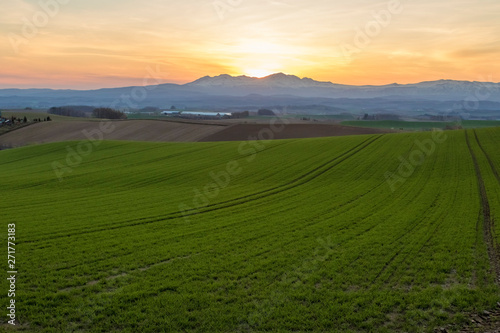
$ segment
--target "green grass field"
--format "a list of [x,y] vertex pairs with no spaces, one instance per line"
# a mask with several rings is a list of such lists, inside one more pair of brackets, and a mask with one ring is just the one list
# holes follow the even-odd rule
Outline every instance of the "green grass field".
[[[78,150],[79,142],[50,144],[0,151],[1,239],[6,245],[8,224],[15,224],[16,268],[19,272],[16,287],[16,315],[20,329],[30,332],[388,332],[431,332],[442,326],[463,327],[471,314],[495,308],[500,296],[492,260],[500,234],[491,222],[500,220],[500,152],[498,148],[500,129],[450,131],[439,136],[430,132],[260,142],[192,143],[160,143],[103,142],[91,152],[80,144],[81,156],[68,155],[68,151]],[[4,278],[0,300],[6,311],[8,283]],[[53,171],[54,162],[73,167]],[[7,323],[8,317],[2,315],[0,323]]]
[[437,128],[444,129],[448,126],[460,126],[466,129],[479,128],[496,127],[500,126],[500,121],[474,120],[464,120],[459,122],[442,122],[420,121],[345,121],[341,123],[342,125],[351,126],[375,128],[394,129],[402,129],[406,131],[418,131],[435,129]]

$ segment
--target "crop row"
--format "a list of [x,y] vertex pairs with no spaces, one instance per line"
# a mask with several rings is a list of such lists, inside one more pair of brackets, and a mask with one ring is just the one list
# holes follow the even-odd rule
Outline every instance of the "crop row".
[[[27,301],[19,305],[19,321],[36,331],[204,331],[236,331],[241,330],[282,331],[383,330],[428,331],[443,324],[463,324],[467,313],[493,308],[500,297],[485,240],[480,188],[471,151],[475,153],[494,218],[498,215],[499,184],[493,170],[500,165],[500,157],[494,147],[500,131],[487,129],[474,132],[457,131],[447,132],[447,139],[435,145],[394,190],[386,180],[387,171],[397,175],[402,160],[410,161],[422,143],[432,139],[432,133],[421,133],[263,142],[256,151],[242,150],[242,143],[207,143],[173,144],[104,142],[61,182],[55,177],[52,162],[65,160],[69,143],[43,145],[0,152],[3,219],[17,225],[19,237],[19,298]],[[213,175],[222,175],[230,162],[240,169],[208,193],[204,186],[217,183]],[[208,202],[195,206],[200,192]]]

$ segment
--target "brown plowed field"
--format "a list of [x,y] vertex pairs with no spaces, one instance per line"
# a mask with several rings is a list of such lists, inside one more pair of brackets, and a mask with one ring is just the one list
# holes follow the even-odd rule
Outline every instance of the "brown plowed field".
[[243,141],[252,138],[259,138],[260,140],[269,139],[284,139],[307,138],[320,137],[341,136],[369,134],[387,133],[391,131],[379,129],[344,126],[333,124],[291,124],[285,125],[279,122],[273,125],[269,124],[238,124],[224,128],[220,131],[213,133],[199,141]]
[[[294,123],[285,125],[279,122],[273,125],[269,123],[253,124],[240,124],[188,122],[145,120],[131,120],[129,121],[105,121],[116,128],[110,133],[102,135],[104,140],[150,141],[154,142],[241,141],[247,140],[253,137],[262,140],[304,138],[369,134],[386,133],[386,130],[344,126],[333,124],[300,124]],[[17,147],[32,144],[77,140],[86,140],[85,131],[92,133],[98,130],[100,125],[99,121],[54,121],[34,124],[0,135],[0,148]]]
[[[148,120],[140,120],[136,121],[113,121],[109,123],[116,127],[111,133],[102,135],[105,140],[119,140],[142,141],[165,142],[194,142],[223,129],[225,127],[213,125],[193,124]],[[84,131],[91,132],[99,129],[100,122],[96,121],[77,121],[57,122],[44,122],[35,124],[1,135],[0,136],[0,147],[17,147],[30,144],[55,142],[75,140],[87,140]]]

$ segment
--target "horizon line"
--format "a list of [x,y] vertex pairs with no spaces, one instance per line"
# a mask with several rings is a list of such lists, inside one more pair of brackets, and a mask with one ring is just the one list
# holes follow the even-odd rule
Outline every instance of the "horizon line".
[[63,91],[67,90],[80,91],[88,91],[110,89],[130,88],[139,87],[147,87],[171,84],[179,86],[184,86],[195,82],[204,78],[216,78],[222,76],[229,76],[233,78],[237,78],[244,77],[252,79],[262,80],[274,76],[282,74],[282,75],[291,76],[298,78],[301,80],[308,79],[321,83],[329,83],[337,85],[341,85],[351,87],[380,87],[394,85],[414,85],[423,83],[445,81],[459,82],[476,83],[487,83],[500,84],[500,82],[484,81],[459,80],[449,79],[426,80],[418,82],[408,83],[401,83],[395,82],[384,84],[358,84],[360,85],[352,84],[339,83],[331,81],[319,81],[309,77],[301,77],[293,74],[289,74],[281,72],[277,72],[275,73],[261,77],[251,76],[243,74],[240,75],[236,74],[231,75],[226,73],[220,74],[213,76],[207,75],[201,76],[197,79],[183,83],[167,82],[157,84],[145,85],[130,85],[106,87],[86,88],[52,88],[48,87],[38,88],[16,88],[12,87],[0,88],[0,90],[52,90]]

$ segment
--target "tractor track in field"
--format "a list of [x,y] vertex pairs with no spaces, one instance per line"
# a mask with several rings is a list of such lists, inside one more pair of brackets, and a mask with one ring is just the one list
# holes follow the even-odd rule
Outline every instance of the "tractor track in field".
[[382,136],[378,136],[374,139],[370,138],[359,144],[352,149],[317,167],[305,174],[303,174],[288,182],[282,185],[272,188],[251,194],[219,203],[207,206],[206,208],[210,207],[222,205],[220,208],[216,207],[213,209],[208,209],[201,211],[198,209],[192,209],[184,212],[185,216],[192,212],[192,215],[195,215],[233,206],[224,204],[233,203],[240,204],[239,201],[245,199],[253,200],[265,198],[297,187],[306,184],[319,177],[333,168],[359,152],[379,139]]
[[[398,249],[397,249],[395,253],[384,265],[372,281],[372,284],[375,284],[380,278],[389,268],[396,259],[403,251],[408,245],[408,242],[406,242]],[[408,237],[412,238],[413,231],[425,223],[425,218],[421,218],[418,222],[414,224],[409,226],[409,228],[404,231],[401,235],[392,241],[391,241],[389,245],[392,245],[396,243],[401,241],[403,238]],[[407,253],[404,257],[402,263],[405,262],[408,257],[411,253]],[[433,201],[432,206],[438,201],[439,197],[440,196],[436,196]],[[393,273],[383,282],[386,283],[391,278],[394,273]],[[411,151],[415,145],[414,143],[409,151]],[[426,241],[422,247],[425,246]]]
[[[432,225],[433,232],[429,232],[427,238],[423,239],[424,242],[415,241],[412,245],[418,245],[418,251],[411,251],[405,254],[402,259],[398,264],[398,267],[395,268],[391,274],[383,283],[387,285],[391,279],[393,279],[394,275],[398,268],[399,268],[407,261],[410,256],[414,256],[421,253],[423,248],[432,240],[435,234],[436,230],[443,224],[444,218],[442,218],[434,225]],[[408,244],[405,244],[397,253],[394,258],[391,258],[391,262],[386,264],[390,266],[396,260],[396,256],[400,256],[400,254],[404,249],[408,247]],[[388,269],[388,267],[384,267],[384,271]],[[383,272],[383,271],[379,273],[378,278]],[[443,216],[447,214],[445,213],[440,215]],[[429,225],[429,230],[431,227]]]
[[[443,212],[440,216],[437,223],[429,226],[429,228],[432,228],[433,232],[429,232],[427,237],[418,250],[413,253],[411,252],[405,254],[403,259],[400,264],[401,265],[407,261],[408,257],[417,253],[421,253],[422,250],[429,242],[434,236],[436,230],[442,225],[444,220],[442,216],[446,215],[446,212]],[[396,258],[408,245],[408,243],[404,243],[406,244],[394,255],[377,276],[374,280],[373,283],[377,282],[378,278],[384,273]],[[401,240],[402,238],[407,236],[411,233],[418,227],[424,223],[425,219],[422,219],[408,231],[396,239],[393,243]],[[394,274],[393,272],[384,282],[386,284],[388,283]],[[436,196],[432,204],[433,205],[439,200],[439,196]],[[415,242],[416,245],[419,242]]]
[[25,241],[22,243],[33,243],[41,240],[46,241],[55,239],[82,235],[105,231],[113,230],[147,224],[182,218],[188,218],[192,216],[198,215],[236,206],[255,200],[266,198],[298,187],[308,183],[324,174],[336,166],[363,150],[367,147],[372,144],[383,136],[383,134],[375,137],[370,137],[354,147],[329,161],[301,175],[282,185],[272,188],[233,199],[205,206],[204,208],[192,208],[183,211],[179,211],[165,215],[149,217],[139,218],[127,221],[130,224],[124,224],[111,227],[80,231],[76,233],[55,235],[49,238],[45,238],[36,240]]
[[474,130],[474,134],[477,142],[480,148],[487,159],[492,171],[496,178],[499,184],[500,184],[500,176],[493,161],[492,160],[483,147],[478,138],[476,130]]
[[[494,226],[494,222],[491,216],[490,207],[485,185],[477,158],[472,148],[470,141],[468,132],[464,131],[467,145],[473,161],[480,192],[481,206],[482,208],[480,213],[483,217],[483,238],[486,243],[490,264],[494,272],[496,285],[500,285],[500,261],[499,254],[497,250],[496,243],[492,233]],[[470,319],[470,323],[465,325],[460,331],[461,333],[484,332],[500,332],[499,326],[500,324],[500,310],[497,309],[493,312],[485,311],[481,314],[473,313],[469,315]],[[478,145],[490,164],[492,171],[500,182],[495,166],[481,145],[477,136],[477,134],[474,129],[475,138]],[[498,304],[500,308],[500,303],[496,303]]]
[[495,282],[500,286],[500,260],[493,234],[494,223],[491,216],[490,207],[485,184],[483,179],[478,161],[476,155],[472,149],[468,133],[466,131],[466,140],[474,165],[478,182],[481,202],[482,212],[484,223],[483,227],[484,239],[486,243],[491,266],[496,276]]
[[[87,230],[74,230],[70,233],[66,234],[56,234],[49,238],[44,237],[40,239],[25,241],[25,243],[31,243],[36,242],[40,240],[51,240],[59,238],[75,236],[108,230],[113,230],[122,228],[127,227],[131,227],[136,226],[142,224],[146,224],[175,219],[180,218],[184,216],[181,212],[176,212],[166,215],[161,215],[145,218],[139,218],[131,220],[125,222],[142,221],[152,218],[155,218],[155,220],[139,223],[109,227],[104,227],[99,229]],[[288,144],[290,142],[284,142],[273,146],[266,149],[266,151]],[[166,157],[167,159],[175,155],[175,157],[187,154],[182,152]],[[125,154],[117,155],[115,156],[123,156],[133,154],[137,152],[130,152]],[[201,149],[196,149],[188,152],[191,153],[204,150],[205,148]],[[92,174],[98,174],[102,171],[94,171],[96,172],[87,173],[87,175]],[[158,182],[158,180],[149,180],[148,183],[153,183]],[[109,157],[101,159],[101,160],[114,158],[113,157]],[[72,176],[75,177],[83,177],[83,175]],[[146,150],[153,150],[158,148],[151,148]],[[90,163],[98,163],[98,161],[94,161]],[[146,185],[145,181],[142,185]],[[157,219],[162,216],[164,218]],[[49,181],[43,183],[49,183]],[[238,199],[232,199],[233,201]],[[37,186],[42,184],[37,184]]]
[[125,277],[138,272],[144,272],[152,268],[170,263],[178,260],[187,259],[191,258],[191,257],[200,255],[201,253],[192,254],[183,256],[174,257],[154,263],[149,264],[145,266],[139,267],[132,269],[127,272],[123,272],[116,274],[107,276],[100,279],[92,280],[83,285],[77,286],[72,286],[59,289],[58,292],[70,292],[77,289],[81,289],[92,286],[105,281],[113,280],[119,278]]

